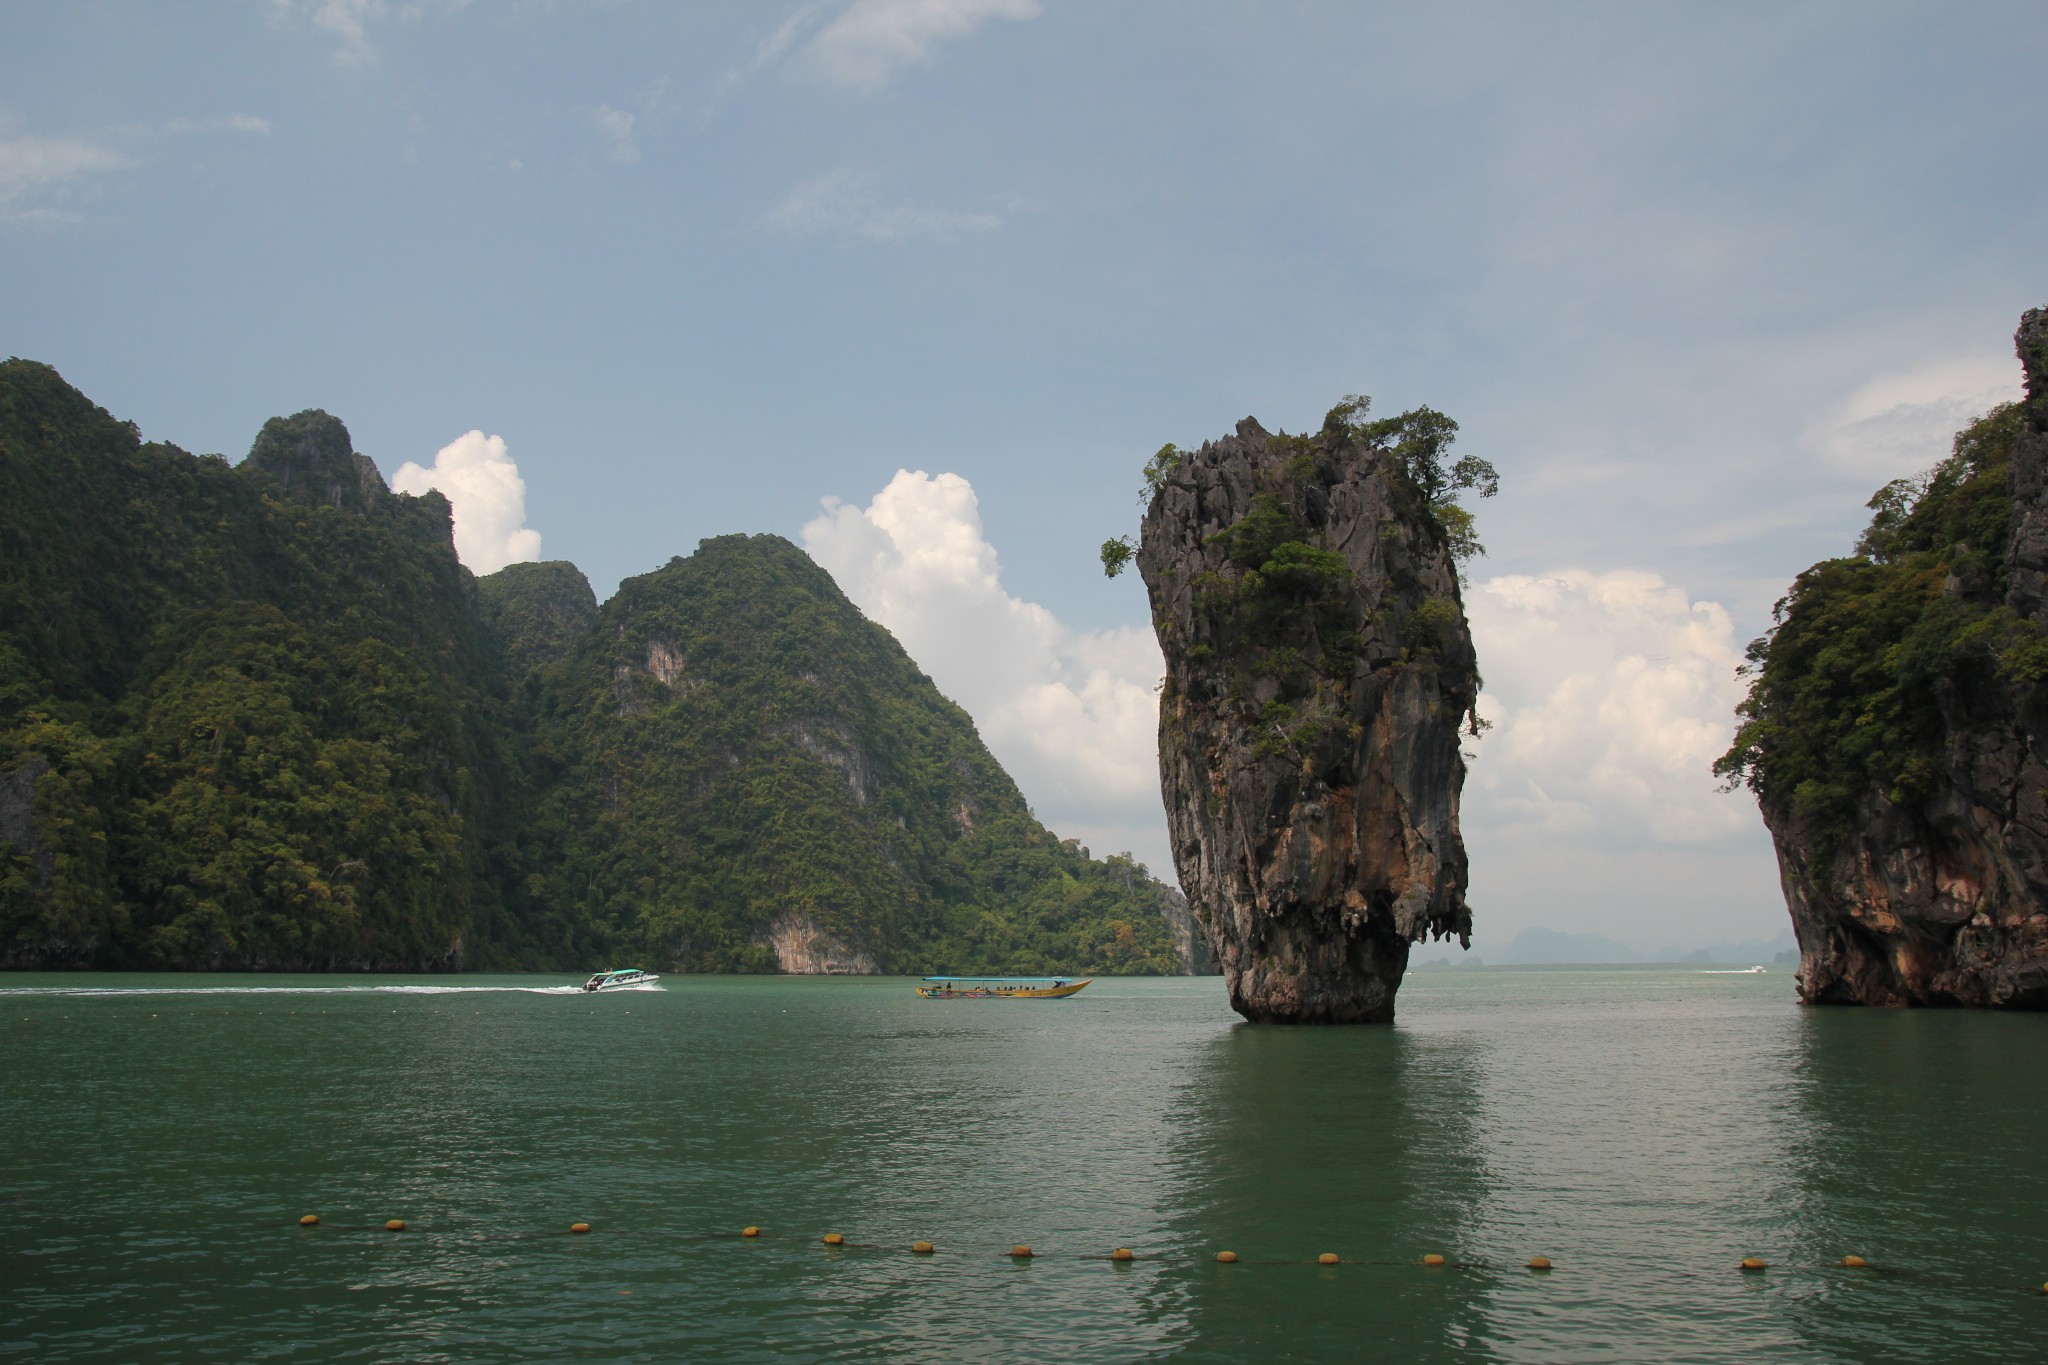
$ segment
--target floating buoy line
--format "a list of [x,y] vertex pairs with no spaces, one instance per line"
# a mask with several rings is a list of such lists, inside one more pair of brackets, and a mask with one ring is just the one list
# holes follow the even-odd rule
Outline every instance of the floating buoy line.
[[[1120,1245],[1105,1251],[1042,1251],[1022,1242],[1007,1248],[955,1251],[954,1255],[1005,1259],[1019,1264],[1042,1259],[1136,1263],[1208,1263],[1226,1266],[1359,1266],[1388,1267],[1411,1266],[1429,1270],[1494,1271],[1504,1268],[1483,1260],[1455,1260],[1438,1251],[1396,1259],[1344,1257],[1327,1250],[1307,1259],[1277,1258],[1249,1260],[1228,1249],[1188,1253],[1141,1252]],[[1746,1256],[1728,1266],[1742,1276],[1759,1276],[1769,1270],[1857,1270],[1882,1275],[1925,1277],[1929,1272],[1909,1272],[1893,1267],[1879,1267],[1858,1254],[1847,1254],[1837,1260],[1818,1264],[1775,1264],[1762,1257]],[[927,1239],[888,1244],[851,1241],[841,1232],[819,1234],[814,1243],[837,1252],[880,1253],[903,1252],[919,1258],[939,1258],[948,1250]],[[668,1236],[703,1242],[734,1240],[753,1242],[773,1241],[766,1230],[756,1224],[725,1233],[694,1231],[635,1234]],[[325,1231],[345,1226],[327,1223],[320,1214],[308,1212],[295,1220],[299,1229]],[[1556,1269],[1548,1255],[1530,1256],[1520,1268],[1543,1276]],[[410,1225],[403,1219],[393,1218],[366,1226],[390,1232],[405,1232]],[[584,1220],[567,1224],[564,1235],[581,1236],[594,1232],[594,1225]],[[1666,1271],[1684,1278],[1699,1277],[1701,1270],[1668,1267]],[[2036,1289],[2026,1291],[2048,1299],[2048,1282]],[[509,1234],[516,1237],[548,1236],[553,1234],[533,1231]]]

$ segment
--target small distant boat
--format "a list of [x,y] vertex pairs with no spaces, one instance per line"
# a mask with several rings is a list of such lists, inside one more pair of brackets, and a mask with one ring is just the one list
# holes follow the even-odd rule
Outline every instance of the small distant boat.
[[651,974],[637,967],[598,972],[583,984],[582,991],[595,992],[620,989],[654,983],[660,979],[658,975]]
[[1056,999],[1074,995],[1091,983],[1092,979],[1076,980],[1068,976],[1032,977],[932,976],[916,987],[918,995],[927,999]]

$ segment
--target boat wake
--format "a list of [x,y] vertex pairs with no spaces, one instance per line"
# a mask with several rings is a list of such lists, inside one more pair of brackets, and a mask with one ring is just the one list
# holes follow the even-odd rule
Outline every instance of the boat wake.
[[[588,994],[580,985],[532,986],[494,985],[383,985],[235,986],[98,986],[0,987],[0,996],[112,997],[158,995],[344,995],[372,994],[437,995],[484,993],[577,996]],[[662,991],[661,985],[651,984],[612,988],[606,994],[628,991]]]

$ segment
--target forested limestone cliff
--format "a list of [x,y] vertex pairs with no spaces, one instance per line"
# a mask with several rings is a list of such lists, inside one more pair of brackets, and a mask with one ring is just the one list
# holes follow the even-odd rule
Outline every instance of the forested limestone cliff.
[[0,363],[0,966],[380,970],[499,966],[582,969],[616,956],[708,970],[1176,971],[1174,896],[1127,859],[1098,860],[1043,830],[957,708],[795,547],[774,537],[727,537],[634,581],[601,608],[572,564],[523,564],[477,581],[456,561],[446,500],[392,494],[338,420],[317,411],[267,423],[241,465],[143,441],[42,364]]
[[1774,630],[1750,645],[1751,686],[1733,745],[1716,770],[1753,790],[1776,846],[1783,888],[1800,947],[1799,991],[1806,1003],[2048,1008],[2048,655],[2048,310],[2025,313],[2016,340],[2027,384],[2025,401],[1996,408],[1956,436],[1951,456],[1919,479],[1889,483],[1872,498],[1873,519],[1852,556],[1821,562],[1800,575],[1778,609]]
[[[1167,446],[1146,472],[1152,490],[1136,552],[1167,668],[1160,704],[1160,767],[1178,874],[1226,978],[1233,1007],[1252,1020],[1373,1023],[1390,1019],[1411,943],[1431,935],[1467,938],[1466,860],[1457,820],[1464,769],[1459,727],[1471,716],[1480,681],[1460,598],[1456,558],[1479,549],[1457,490],[1494,491],[1492,467],[1472,458],[1447,467],[1442,459],[1456,425],[1428,409],[1369,423],[1364,399],[1346,400],[1312,436],[1272,435],[1248,418],[1233,435],[1185,453]],[[1116,571],[1130,547],[1105,545],[1105,566]]]
[[[1125,857],[1098,862],[1040,827],[961,709],[945,699],[889,634],[866,619],[799,548],[776,536],[724,536],[623,585],[569,644],[528,652],[513,682],[515,731],[530,737],[528,790],[537,796],[520,829],[534,884],[517,892],[534,906],[579,905],[586,933],[663,945],[669,959],[687,966],[793,972],[1118,970],[1172,972],[1184,967],[1172,941],[1171,894]],[[485,599],[508,640],[535,640],[589,590],[569,566],[519,565],[482,580]]]

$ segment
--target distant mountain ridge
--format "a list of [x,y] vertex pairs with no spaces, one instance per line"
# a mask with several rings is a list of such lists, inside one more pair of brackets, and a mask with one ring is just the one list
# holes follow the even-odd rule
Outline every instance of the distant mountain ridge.
[[455,560],[447,500],[393,494],[338,420],[317,411],[268,422],[240,466],[142,440],[41,364],[0,362],[0,967],[143,967],[300,970],[424,970],[479,966],[578,969],[624,954],[667,968],[816,971],[1179,971],[1187,968],[1186,903],[1126,858],[1099,860],[1042,828],[960,710],[797,547],[775,536],[726,536],[635,580],[601,606],[573,564],[520,564],[478,581]]

